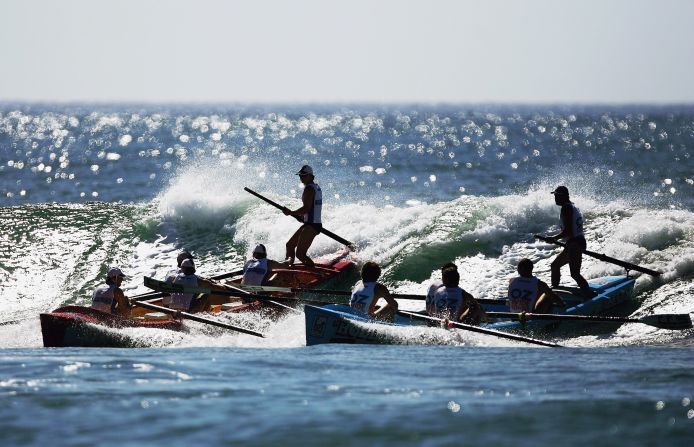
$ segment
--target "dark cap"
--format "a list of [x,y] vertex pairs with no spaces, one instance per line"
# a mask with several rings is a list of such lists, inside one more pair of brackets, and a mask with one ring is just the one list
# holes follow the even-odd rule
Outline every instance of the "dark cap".
[[301,176],[310,175],[314,175],[312,167],[309,165],[305,165],[295,174]]
[[551,194],[560,195],[564,195],[569,196],[569,192],[567,187],[565,186],[558,186],[555,190],[551,192]]

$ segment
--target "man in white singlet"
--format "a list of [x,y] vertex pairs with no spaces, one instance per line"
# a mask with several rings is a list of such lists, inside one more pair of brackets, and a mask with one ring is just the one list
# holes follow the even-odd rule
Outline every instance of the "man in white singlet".
[[125,296],[123,292],[120,288],[122,281],[125,276],[119,268],[113,267],[107,271],[105,284],[100,285],[93,291],[91,308],[104,312],[129,317],[131,307],[129,301]]
[[316,264],[308,257],[307,252],[314,238],[321,232],[322,228],[321,212],[322,208],[322,192],[320,186],[314,182],[314,175],[312,167],[308,165],[304,165],[296,174],[299,175],[301,183],[305,185],[302,197],[302,206],[294,211],[287,208],[282,209],[285,215],[290,215],[302,218],[303,224],[294,234],[286,244],[286,258],[289,262],[289,265],[293,264],[295,257],[301,261],[308,267],[312,267]]
[[560,216],[561,231],[555,235],[550,236],[547,238],[556,241],[563,239],[567,241],[564,249],[554,260],[551,265],[551,279],[552,287],[559,286],[561,275],[561,269],[564,265],[569,264],[571,277],[575,280],[585,297],[592,298],[596,295],[580,272],[582,261],[582,255],[586,248],[586,242],[583,230],[583,218],[579,209],[570,201],[568,188],[565,186],[558,186],[552,193],[555,197],[555,204],[561,207]]
[[567,306],[563,301],[548,285],[532,274],[534,265],[530,259],[524,258],[518,263],[517,270],[520,276],[513,278],[509,281],[508,298],[510,312],[517,312],[544,313],[552,313],[552,308],[554,304],[564,307]]
[[[189,252],[184,250],[178,254],[177,259],[177,268],[171,270],[166,274],[165,281],[171,283],[173,282],[177,275],[182,272],[181,267],[182,262],[186,259],[193,260],[193,255]],[[164,296],[162,299],[162,305],[169,307],[171,300],[171,296]]]
[[[384,321],[393,321],[398,310],[398,303],[391,296],[386,286],[378,282],[381,272],[380,266],[373,262],[366,262],[362,268],[361,273],[362,280],[355,285],[352,292],[349,303],[351,307],[371,316]],[[378,306],[377,303],[382,297],[387,303],[383,306]]]
[[434,294],[432,308],[429,314],[447,320],[469,324],[478,325],[485,316],[483,308],[474,298],[471,294],[459,287],[460,276],[457,269],[447,268],[442,272],[442,280],[444,287],[438,288]]
[[[192,259],[185,259],[181,264],[181,272],[174,278],[173,283],[191,287],[197,287],[215,290],[226,290],[226,288],[212,281],[202,278],[195,274],[196,270]],[[182,311],[191,312],[203,312],[209,310],[209,302],[208,304],[209,295],[201,295],[197,297],[192,293],[173,293],[171,296],[170,308]]]
[[[433,302],[436,291],[440,288],[444,287],[442,280],[434,280],[430,285],[427,294],[425,303],[426,311],[430,314],[434,314],[433,307]],[[453,269],[457,271],[457,265],[452,262],[448,262],[441,267],[441,271],[442,277],[444,271],[448,269]]]
[[241,284],[246,285],[263,286],[271,274],[272,270],[287,265],[287,262],[278,262],[273,260],[267,259],[267,254],[265,246],[262,244],[258,244],[255,248],[251,259],[246,262],[243,268],[243,276]]

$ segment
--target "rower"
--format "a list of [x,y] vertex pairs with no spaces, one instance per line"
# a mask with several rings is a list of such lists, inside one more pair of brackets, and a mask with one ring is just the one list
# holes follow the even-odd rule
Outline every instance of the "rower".
[[[361,273],[362,280],[355,285],[353,289],[349,304],[351,307],[378,319],[392,322],[398,309],[398,303],[391,296],[386,286],[377,281],[381,274],[381,268],[374,262],[366,262],[362,268]],[[383,306],[378,306],[377,303],[382,297],[387,303]]]
[[535,276],[533,276],[533,263],[530,259],[524,258],[518,264],[517,271],[520,276],[510,279],[508,293],[509,308],[511,312],[552,313],[552,309],[555,304],[559,306],[566,307],[566,305],[559,295],[552,291],[548,285]]
[[316,264],[308,257],[307,252],[313,240],[322,230],[321,216],[322,204],[322,192],[320,186],[314,182],[314,175],[312,167],[308,165],[304,165],[295,175],[299,175],[301,183],[305,185],[302,197],[302,206],[295,210],[283,209],[284,214],[302,218],[303,224],[294,234],[286,244],[286,257],[289,265],[293,264],[295,257],[302,261],[305,266],[312,267]]
[[[166,274],[165,281],[172,284],[174,280],[178,274],[182,272],[181,267],[181,263],[186,259],[193,260],[193,255],[189,252],[184,250],[178,254],[177,259],[177,268],[171,270]],[[162,304],[167,307],[171,304],[171,299],[170,295],[162,297]]]
[[456,322],[478,325],[485,316],[483,308],[474,298],[474,297],[463,289],[459,287],[460,276],[457,270],[449,267],[443,271],[442,276],[443,287],[438,288],[434,294],[431,311],[427,310],[430,315],[442,318]]
[[243,285],[248,285],[261,286],[265,284],[273,269],[280,268],[286,264],[286,262],[280,262],[268,259],[266,249],[263,244],[258,244],[253,251],[252,258],[246,262],[243,268],[243,277],[241,283]]
[[582,255],[586,248],[586,242],[583,230],[583,216],[579,209],[570,201],[568,188],[565,186],[558,186],[552,193],[555,197],[555,204],[561,207],[560,216],[561,232],[547,238],[555,242],[561,239],[566,239],[566,243],[564,249],[554,260],[551,264],[551,282],[553,288],[558,287],[561,276],[561,267],[569,263],[571,277],[575,280],[585,297],[592,298],[597,295],[590,287],[585,279],[580,272],[582,261]]
[[115,267],[111,267],[107,272],[105,284],[100,285],[93,291],[91,308],[107,313],[125,316],[129,315],[131,306],[120,287],[125,276],[119,268]]
[[[181,272],[172,280],[173,284],[179,284],[190,287],[198,287],[208,289],[212,291],[227,291],[225,287],[205,278],[202,278],[195,274],[196,270],[192,259],[184,259],[181,264]],[[169,307],[180,311],[201,312],[208,310],[209,306],[208,302],[209,296],[206,294],[196,298],[194,293],[172,293]]]
[[[433,280],[428,290],[425,303],[427,312],[431,314],[433,313],[433,302],[436,291],[440,288],[444,287],[442,280]],[[457,266],[454,262],[449,262],[444,264],[441,268],[441,272],[442,276],[444,271],[448,269],[453,269],[457,271]]]

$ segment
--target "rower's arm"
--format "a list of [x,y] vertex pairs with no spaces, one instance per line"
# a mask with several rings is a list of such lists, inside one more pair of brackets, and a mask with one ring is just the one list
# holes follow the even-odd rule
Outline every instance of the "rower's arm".
[[556,234],[549,237],[551,239],[558,240],[564,238],[569,238],[573,236],[572,216],[573,212],[572,208],[565,205],[563,205],[560,212],[560,218],[563,224],[563,227],[560,232]]
[[396,300],[392,297],[390,293],[386,287],[379,283],[376,286],[374,303],[378,301],[378,299],[383,298],[387,304],[379,309],[373,315],[377,317],[381,314],[387,314],[390,312],[397,312],[398,304]]
[[122,316],[129,316],[131,306],[129,300],[125,296],[121,289],[114,289],[114,299],[117,303],[116,310],[117,313]]
[[315,188],[305,188],[302,195],[302,199],[303,205],[299,208],[290,212],[290,214],[295,216],[300,217],[307,213],[312,209],[314,201],[315,195]]
[[483,308],[475,298],[470,294],[466,292],[464,295],[465,309],[458,317],[457,321],[461,322],[465,320],[474,322],[472,324],[479,324],[485,317],[486,319],[486,314]]
[[551,299],[552,303],[566,308],[566,303],[562,300],[560,296],[551,289],[546,283],[542,281],[538,281],[538,292],[540,296],[544,294]]

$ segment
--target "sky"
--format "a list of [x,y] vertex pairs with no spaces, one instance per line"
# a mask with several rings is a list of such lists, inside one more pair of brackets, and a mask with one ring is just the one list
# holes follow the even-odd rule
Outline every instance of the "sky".
[[258,0],[248,1],[216,0],[3,0],[0,16],[0,101],[54,102],[321,103],[694,103],[694,1],[684,0],[507,0],[448,1],[376,0]]

